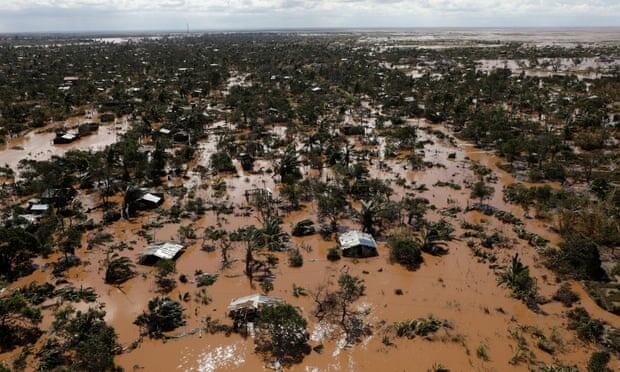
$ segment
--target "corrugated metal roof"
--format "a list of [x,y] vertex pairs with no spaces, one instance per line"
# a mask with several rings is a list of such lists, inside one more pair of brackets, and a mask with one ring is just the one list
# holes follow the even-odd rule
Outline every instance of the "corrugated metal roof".
[[181,244],[170,242],[164,242],[162,243],[158,243],[150,245],[143,253],[144,256],[153,256],[157,257],[161,259],[173,259],[178,253],[180,251],[185,247]]
[[29,209],[32,211],[46,211],[49,209],[49,205],[47,204],[32,204]]
[[273,305],[278,304],[283,302],[282,298],[276,297],[271,297],[263,295],[258,294],[250,295],[234,299],[228,306],[228,311],[234,311],[245,308],[257,308],[262,305]]
[[146,193],[140,198],[143,200],[156,204],[160,202],[161,201],[161,197],[155,195],[150,193]]
[[376,243],[373,237],[369,234],[358,231],[349,231],[338,236],[339,246],[344,250],[352,248],[361,245],[376,248]]

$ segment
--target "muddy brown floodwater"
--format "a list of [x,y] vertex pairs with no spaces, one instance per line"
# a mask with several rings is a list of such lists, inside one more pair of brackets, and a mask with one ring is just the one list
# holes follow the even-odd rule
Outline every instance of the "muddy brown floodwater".
[[[303,251],[304,263],[301,268],[288,267],[286,253],[275,253],[281,262],[275,270],[274,289],[271,293],[302,309],[303,315],[308,319],[312,346],[322,343],[325,347],[322,353],[311,352],[301,364],[292,366],[291,371],[425,371],[439,363],[455,371],[479,370],[500,371],[528,371],[527,363],[514,365],[509,362],[517,351],[517,341],[512,335],[522,326],[536,327],[547,336],[556,331],[563,340],[563,347],[553,356],[538,349],[534,339],[528,339],[530,350],[540,362],[550,364],[556,361],[578,365],[582,370],[594,347],[577,340],[575,333],[566,330],[564,308],[553,302],[542,306],[546,315],[534,313],[521,302],[511,297],[508,290],[497,285],[496,275],[488,263],[480,262],[462,239],[449,242],[449,254],[438,258],[424,254],[424,263],[414,273],[389,262],[386,243],[379,239],[379,257],[355,260],[347,259],[332,263],[326,259],[327,250],[336,245],[335,240],[325,241],[318,235],[291,239],[312,247],[310,252]],[[372,176],[387,180],[403,177],[407,188],[391,183],[396,201],[413,188],[425,183],[429,190],[415,193],[428,199],[438,208],[427,216],[438,221],[440,209],[455,206],[465,209],[470,202],[468,189],[457,190],[433,186],[437,181],[451,181],[462,186],[476,179],[470,168],[472,161],[477,161],[491,168],[498,177],[490,204],[523,218],[524,213],[520,208],[504,203],[501,188],[515,181],[512,176],[497,167],[500,158],[457,140],[453,143],[420,130],[421,139],[432,140],[425,147],[425,160],[443,165],[419,171],[408,170],[404,158],[384,160],[387,166],[380,169],[375,159],[370,167]],[[119,355],[115,361],[126,370],[167,371],[265,370],[265,362],[253,351],[253,341],[234,334],[230,335],[198,333],[165,341],[146,339],[134,350]],[[179,284],[169,295],[175,299],[188,291],[193,299],[184,303],[187,325],[174,331],[172,335],[182,335],[198,328],[206,316],[229,324],[225,309],[232,298],[261,291],[251,287],[243,272],[243,247],[236,244],[233,255],[235,260],[231,268],[220,272],[220,253],[201,251],[202,240],[198,239],[177,259],[177,274],[187,274],[191,282]],[[139,275],[118,287],[105,285],[103,281],[105,249],[96,247],[90,250],[81,249],[79,254],[88,265],[71,269],[66,278],[74,284],[95,287],[107,312],[106,320],[116,329],[121,344],[126,347],[139,338],[139,328],[132,323],[155,295],[154,268],[138,265]],[[369,311],[365,321],[373,326],[373,334],[354,345],[346,345],[330,325],[318,323],[312,316],[313,303],[310,297],[295,297],[292,292],[293,284],[310,290],[328,282],[334,283],[343,270],[365,279],[367,293],[356,306]],[[497,248],[498,263],[505,264],[515,252],[519,253],[537,280],[542,296],[551,296],[558,287],[553,274],[542,265],[536,251],[525,242],[516,237],[511,225],[503,224],[494,217],[468,212],[445,218],[456,227],[456,236],[462,235],[461,220],[484,224],[487,231],[497,230],[516,241],[511,248]],[[390,346],[383,343],[384,322],[390,323],[430,316],[453,323],[453,328],[439,332],[436,339],[395,339]],[[143,224],[157,221],[154,213],[146,213],[143,217],[130,221],[120,221],[108,228],[117,242],[126,242],[130,248],[119,253],[136,261],[147,242],[138,233]],[[258,186],[276,190],[271,173],[245,174],[236,162],[240,176],[224,178],[228,188],[228,201],[238,207],[244,206],[243,191]],[[258,223],[254,217],[242,215],[236,207],[235,214],[218,216],[211,212],[192,222],[200,237],[206,226],[219,226],[231,232],[239,227]],[[196,301],[196,285],[192,281],[195,270],[220,274],[215,284],[206,289],[212,302],[205,306]],[[620,326],[620,318],[601,309],[587,296],[578,283],[572,283],[581,296],[580,304],[594,316]],[[307,203],[302,210],[286,215],[283,227],[290,233],[292,225],[303,218],[317,219],[316,204]],[[549,223],[537,220],[523,219],[527,228],[557,244],[559,237],[549,229]],[[168,223],[149,232],[157,240],[176,239],[179,223]],[[209,155],[216,147],[212,139],[200,144],[201,151],[195,165],[207,165]],[[14,288],[33,281],[49,281],[52,275],[45,269],[15,283]],[[190,171],[186,187],[210,182]],[[208,200],[218,200],[209,189],[197,187],[196,195]],[[0,163],[15,161],[16,153],[0,150]],[[490,360],[484,361],[476,356],[476,348],[486,344]],[[448,133],[444,127],[417,121],[417,125]],[[47,143],[49,139],[38,139],[34,133],[25,143]],[[255,168],[271,168],[270,161],[258,161]],[[50,311],[45,311],[44,326],[54,318]],[[340,224],[355,227],[357,222],[344,219]],[[172,205],[174,197],[168,196],[164,208]],[[395,295],[395,289],[402,289],[403,295]],[[92,218],[101,218],[93,211]]]
[[24,135],[8,139],[6,143],[0,146],[0,163],[2,166],[7,165],[17,171],[18,162],[23,159],[46,160],[55,155],[61,156],[69,150],[85,150],[92,149],[93,151],[102,150],[107,146],[117,141],[119,136],[127,130],[129,126],[129,119],[125,117],[117,119],[112,123],[102,124],[96,132],[90,135],[82,137],[72,143],[59,145],[54,144],[53,141],[56,136],[54,130],[63,128],[72,128],[81,123],[96,121],[83,117],[74,117],[63,123],[53,123],[39,129],[31,131]]

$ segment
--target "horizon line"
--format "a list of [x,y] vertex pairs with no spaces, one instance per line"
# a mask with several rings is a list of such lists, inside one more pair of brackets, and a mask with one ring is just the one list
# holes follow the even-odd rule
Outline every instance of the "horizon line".
[[601,26],[404,26],[400,27],[396,26],[372,26],[368,27],[362,26],[340,26],[324,27],[320,26],[269,28],[258,27],[242,28],[198,28],[194,30],[187,31],[185,27],[177,29],[138,29],[116,30],[109,29],[91,30],[60,30],[38,31],[16,31],[0,32],[0,36],[11,35],[11,36],[30,35],[87,35],[91,34],[96,35],[109,34],[113,35],[144,34],[155,34],[162,33],[175,34],[222,33],[276,33],[280,32],[299,33],[311,31],[326,33],[346,31],[352,32],[353,31],[361,32],[365,31],[384,32],[402,30],[402,31],[425,30],[462,31],[473,30],[494,30],[498,31],[507,30],[567,31],[576,30],[607,30],[620,29],[620,25],[605,25]]

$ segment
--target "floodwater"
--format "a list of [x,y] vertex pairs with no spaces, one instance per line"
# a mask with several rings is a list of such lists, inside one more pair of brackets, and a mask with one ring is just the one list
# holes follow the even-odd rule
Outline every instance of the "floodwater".
[[[280,262],[275,271],[274,289],[271,293],[298,307],[309,321],[312,346],[324,344],[323,353],[312,352],[299,364],[291,367],[292,371],[426,370],[439,363],[453,370],[527,370],[527,363],[513,365],[509,362],[517,351],[517,341],[513,335],[521,329],[531,351],[539,363],[550,364],[556,359],[566,364],[575,364],[583,369],[593,347],[579,341],[574,333],[565,330],[564,308],[553,302],[543,306],[544,314],[534,313],[521,302],[510,297],[508,290],[497,285],[495,272],[489,265],[476,258],[462,239],[448,243],[449,254],[439,257],[424,255],[424,262],[415,273],[390,263],[385,242],[379,238],[379,257],[357,260],[345,259],[333,263],[326,259],[327,250],[336,244],[334,239],[325,241],[318,235],[291,239],[295,245],[308,245],[312,251],[303,251],[304,265],[300,268],[289,268],[286,253],[275,253]],[[243,172],[236,160],[238,176],[221,176],[227,185],[227,194],[219,197],[209,186],[214,178],[203,179],[191,168],[185,185],[209,203],[230,203],[236,207],[233,215],[220,215],[210,212],[193,220],[170,222],[152,212],[130,221],[120,221],[105,229],[113,234],[115,243],[125,242],[129,247],[119,253],[136,261],[147,244],[145,234],[156,240],[177,239],[178,226],[192,224],[198,236],[177,260],[177,276],[184,273],[191,280],[179,284],[168,296],[176,300],[187,292],[191,299],[184,304],[187,325],[170,333],[179,337],[165,341],[145,339],[116,358],[116,362],[126,370],[167,371],[265,370],[266,363],[254,350],[252,339],[237,335],[209,334],[197,331],[207,316],[228,324],[226,308],[231,299],[261,291],[259,286],[252,287],[243,273],[243,245],[234,243],[233,266],[221,271],[219,250],[208,252],[201,250],[204,227],[215,226],[231,231],[258,222],[254,215],[244,213],[243,191],[257,187],[266,187],[278,192],[271,173],[266,171],[273,166],[269,160],[256,161],[254,174]],[[420,128],[420,139],[433,141],[424,147],[424,159],[437,165],[421,171],[409,170],[404,156],[386,160],[382,168],[375,159],[369,166],[372,176],[387,180],[405,178],[404,187],[392,182],[394,201],[424,183],[429,189],[414,193],[427,198],[438,208],[427,215],[432,220],[439,220],[441,209],[458,206],[464,209],[470,203],[468,190],[434,186],[439,181],[450,181],[463,186],[476,180],[470,166],[474,160],[491,168],[497,176],[494,195],[488,203],[523,218],[523,211],[502,201],[502,188],[516,180],[496,166],[502,159],[455,139],[453,144],[430,131],[437,130],[449,135],[445,128],[422,121],[414,121]],[[146,307],[149,299],[157,295],[153,267],[137,265],[138,275],[121,286],[107,286],[103,281],[107,245],[80,249],[78,255],[89,264],[69,270],[66,278],[74,284],[94,287],[107,312],[106,320],[115,328],[125,349],[140,338],[138,327],[132,323]],[[317,322],[313,315],[314,304],[309,296],[293,297],[293,283],[310,291],[324,284],[333,284],[344,270],[364,279],[368,290],[356,306],[368,310],[363,320],[372,327],[374,333],[357,344],[346,345],[336,327]],[[457,236],[462,235],[461,220],[483,224],[488,232],[496,230],[513,240],[512,247],[495,249],[499,264],[506,264],[514,253],[518,252],[537,280],[541,294],[550,297],[558,287],[551,272],[542,266],[534,249],[516,237],[511,227],[493,217],[470,212],[446,218],[455,227]],[[432,315],[453,325],[428,338],[390,339],[391,343],[384,343],[385,327],[391,323]],[[526,331],[534,328],[549,336],[556,331],[564,342],[554,357],[536,348],[536,338]],[[217,282],[205,290],[211,301],[206,305],[200,303],[194,277],[195,270],[219,274]],[[305,218],[317,219],[316,204],[306,202],[301,209],[285,216],[283,227],[289,234],[294,223]],[[581,303],[593,316],[618,325],[620,318],[601,309],[574,283],[581,296]],[[552,222],[524,219],[527,228],[557,244],[559,237],[548,229]],[[192,167],[208,164],[209,155],[217,148],[213,136],[199,144],[200,152]],[[13,284],[20,286],[32,281],[47,282],[52,275],[45,269]],[[490,361],[484,361],[476,356],[476,348],[486,345]],[[11,162],[16,155],[8,150],[0,151],[0,163]],[[32,152],[39,135],[34,133],[22,141]],[[386,140],[368,123],[368,135],[378,135],[382,148]],[[144,225],[157,222],[164,225],[141,233]],[[340,221],[340,225],[355,228],[359,224],[349,219]],[[53,320],[51,310],[45,310],[44,326]],[[165,209],[174,204],[175,198],[167,194]],[[89,216],[99,220],[101,211],[94,211]],[[282,135],[282,128],[273,128],[272,133]],[[94,231],[86,234],[84,241],[93,235]],[[355,149],[363,146],[354,140]]]
[[614,58],[600,58],[543,58],[537,59],[536,64],[526,59],[485,59],[476,61],[479,66],[478,70],[487,72],[501,68],[506,68],[511,70],[514,76],[523,73],[527,76],[536,77],[547,77],[555,75],[565,76],[566,75],[575,75],[580,79],[598,79],[607,74],[614,68],[620,66],[620,59]]
[[54,129],[64,129],[74,128],[80,123],[96,121],[85,117],[75,117],[63,122],[53,123],[39,129],[31,131],[22,136],[9,138],[6,143],[0,146],[0,164],[9,166],[16,171],[20,160],[25,159],[42,160],[46,160],[55,155],[61,156],[69,150],[88,150],[99,151],[105,148],[105,147],[118,141],[120,135],[126,132],[129,127],[129,119],[125,117],[116,120],[112,123],[102,123],[99,128],[95,133],[80,138],[72,143],[57,145],[52,142],[56,136]]

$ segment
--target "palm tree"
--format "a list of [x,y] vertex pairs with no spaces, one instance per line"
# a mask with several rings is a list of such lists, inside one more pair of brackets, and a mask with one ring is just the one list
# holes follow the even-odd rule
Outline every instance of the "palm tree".
[[419,245],[421,250],[432,255],[441,255],[446,253],[447,249],[446,247],[447,243],[444,239],[439,232],[436,227],[432,226],[423,226],[420,231],[419,236],[416,236],[415,239]]
[[254,256],[255,250],[259,247],[259,243],[261,239],[261,234],[259,230],[254,226],[250,226],[243,232],[242,239],[246,244],[245,261],[245,274],[249,279],[252,284],[255,262]]
[[126,281],[135,275],[135,271],[133,269],[135,266],[131,260],[127,257],[118,257],[108,262],[106,270],[105,279],[105,283],[110,284],[120,284]]
[[529,267],[523,264],[519,258],[518,252],[512,257],[511,264],[498,276],[498,284],[501,285],[503,284],[512,290],[513,296],[522,299],[532,295],[535,284],[534,279],[529,276]]
[[408,196],[401,201],[402,206],[407,216],[407,224],[411,225],[415,217],[416,222],[423,218],[428,208],[429,201],[423,198],[415,197],[410,197]]
[[281,220],[279,217],[271,216],[264,221],[262,230],[260,232],[260,237],[263,245],[267,247],[271,251],[282,251],[286,247],[286,243],[289,241],[289,237],[287,233],[283,231],[280,225]]
[[275,167],[276,171],[281,177],[281,182],[286,183],[291,183],[302,178],[302,175],[299,169],[299,162],[296,151],[294,146],[289,145],[280,161],[276,163]]
[[362,231],[369,234],[374,235],[375,233],[375,225],[378,221],[377,215],[380,211],[382,206],[379,201],[375,200],[371,200],[369,201],[361,201],[362,207],[357,213],[357,217],[362,225]]

